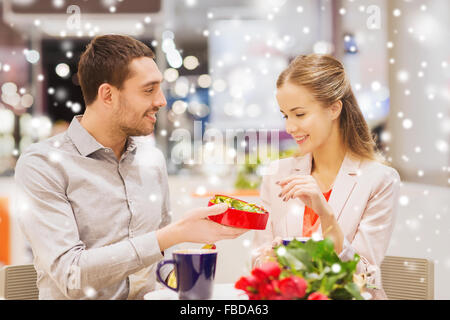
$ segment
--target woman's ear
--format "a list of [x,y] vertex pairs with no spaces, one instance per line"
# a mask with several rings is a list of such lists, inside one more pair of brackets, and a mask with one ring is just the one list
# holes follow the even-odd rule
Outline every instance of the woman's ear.
[[107,83],[104,83],[100,85],[98,89],[98,98],[103,104],[108,106],[112,106],[113,102],[112,96],[113,94],[113,89],[111,85]]
[[331,113],[331,119],[333,120],[338,119],[341,113],[343,105],[341,100],[338,100],[331,105],[329,109]]

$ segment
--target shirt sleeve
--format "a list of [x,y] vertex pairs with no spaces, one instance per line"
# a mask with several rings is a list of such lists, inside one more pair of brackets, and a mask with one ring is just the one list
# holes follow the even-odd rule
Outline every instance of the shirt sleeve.
[[172,219],[172,215],[170,203],[170,196],[167,169],[164,158],[163,156],[161,170],[161,180],[163,197],[162,206],[162,218],[161,222],[159,226],[161,228],[166,226],[171,223]]
[[[161,209],[162,215],[162,219],[159,228],[163,228],[172,222],[172,215],[170,203],[170,193],[168,180],[168,176],[166,164],[163,155],[162,157],[162,164],[161,169],[163,197],[162,210]],[[160,268],[160,272],[162,279],[166,279],[170,273],[174,268],[172,264],[167,264]],[[178,247],[176,246],[166,249],[163,253],[165,261],[172,259],[172,255],[173,251]]]
[[155,231],[99,248],[87,249],[85,244],[80,240],[76,220],[70,202],[65,194],[64,177],[57,164],[52,163],[44,156],[23,154],[17,163],[15,171],[15,177],[19,200],[18,207],[19,223],[32,248],[36,264],[50,276],[65,296],[70,299],[79,299],[84,297],[86,289],[100,290],[123,280],[129,275],[160,260],[162,257]]
[[360,261],[357,266],[357,273],[366,273],[368,282],[373,285],[381,288],[381,274],[380,267],[386,253],[392,233],[395,221],[398,192],[399,192],[400,178],[396,170],[390,168],[389,172],[384,175],[384,179],[375,187],[372,193],[362,217],[360,224],[354,238],[351,242],[344,236],[343,251],[338,255],[344,262],[353,259],[356,252],[360,257]]

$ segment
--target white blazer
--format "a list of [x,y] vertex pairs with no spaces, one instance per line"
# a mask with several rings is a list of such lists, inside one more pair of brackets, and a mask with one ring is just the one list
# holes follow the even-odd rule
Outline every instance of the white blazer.
[[[361,256],[357,268],[357,273],[365,272],[371,274],[367,281],[378,286],[381,290],[369,290],[374,299],[387,299],[381,283],[380,266],[387,250],[394,226],[400,179],[398,172],[394,169],[375,161],[359,160],[347,154],[336,177],[328,203],[331,207],[344,236],[343,250],[338,256],[344,261],[352,259],[355,253]],[[300,199],[292,199],[286,202],[277,196],[282,188],[274,182],[294,174],[311,175],[312,155],[308,154],[302,157],[282,159],[272,162],[262,180],[260,197],[263,205],[269,212],[269,220],[265,230],[254,232],[253,244],[254,254],[257,256],[262,248],[270,244],[275,237],[283,237],[302,236],[302,224],[305,205]],[[321,227],[318,232],[322,233]]]

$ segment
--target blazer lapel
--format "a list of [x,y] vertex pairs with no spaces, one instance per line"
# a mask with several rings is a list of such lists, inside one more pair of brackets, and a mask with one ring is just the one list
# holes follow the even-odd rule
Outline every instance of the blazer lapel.
[[301,157],[295,158],[296,162],[291,173],[292,174],[300,174],[309,175],[311,174],[312,164],[312,155],[313,154],[309,153]]
[[357,182],[356,183],[360,161],[360,160],[350,157],[348,153],[344,159],[340,169],[336,177],[328,203],[329,203],[337,220],[338,220],[346,203],[354,188]]
[[[330,197],[328,202],[333,210],[336,220],[338,220],[346,203],[356,184],[357,177],[360,164],[360,160],[352,157],[348,154],[346,154],[340,169],[336,177]],[[310,175],[312,168],[312,154],[310,153],[304,156],[296,158],[291,174],[299,174]],[[290,225],[291,221],[287,221],[287,227],[288,233],[294,232],[295,224]]]
[[[304,210],[305,206],[303,202],[298,199],[295,199],[290,201],[285,204],[282,201],[283,210],[287,212],[285,229],[286,231],[285,236],[302,236],[302,224],[299,220],[303,215]],[[301,174],[302,175],[311,175],[312,159],[312,154],[306,154],[305,156],[299,157],[294,158],[293,164],[289,170],[289,175]]]

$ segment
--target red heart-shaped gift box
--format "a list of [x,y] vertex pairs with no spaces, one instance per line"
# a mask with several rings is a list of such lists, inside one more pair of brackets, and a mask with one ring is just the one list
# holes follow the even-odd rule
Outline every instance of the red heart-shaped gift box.
[[[207,216],[209,219],[218,223],[229,226],[248,229],[259,230],[264,230],[266,226],[268,220],[269,214],[264,208],[256,206],[257,208],[262,210],[264,213],[251,212],[235,209],[230,207],[223,213],[216,215]],[[242,200],[227,196],[221,195],[216,195],[209,201],[208,206],[216,205],[212,201],[218,196],[225,197],[245,203],[249,203]]]

